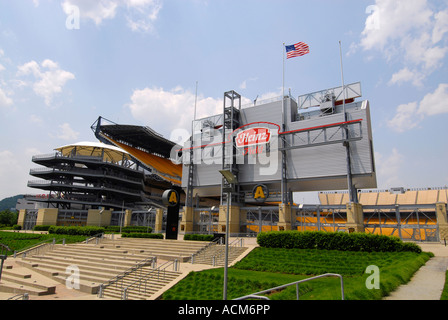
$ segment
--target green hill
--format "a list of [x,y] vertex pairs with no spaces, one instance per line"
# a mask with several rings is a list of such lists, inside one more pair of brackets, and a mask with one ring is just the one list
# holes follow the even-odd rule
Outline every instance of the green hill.
[[16,206],[17,200],[22,198],[24,197],[23,193],[22,195],[17,195],[12,197],[4,198],[4,199],[0,201],[0,211],[2,211],[8,209],[15,208]]

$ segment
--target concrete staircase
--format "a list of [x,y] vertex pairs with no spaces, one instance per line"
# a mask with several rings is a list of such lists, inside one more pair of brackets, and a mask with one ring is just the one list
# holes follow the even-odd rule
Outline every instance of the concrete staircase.
[[47,283],[49,282],[44,280],[44,282],[41,278],[32,275],[27,269],[16,265],[8,264],[8,260],[3,268],[2,275],[0,283],[0,292],[7,293],[11,293],[11,296],[19,294],[27,293],[28,295],[39,296],[53,294],[55,293],[55,285]]
[[158,271],[157,269],[145,268],[136,274],[129,274],[117,283],[117,285],[111,285],[106,288],[105,289],[103,294],[105,298],[121,299],[123,292],[122,288],[126,287],[145,277],[146,276],[150,276],[148,281],[142,281],[140,287],[132,287],[127,293],[127,300],[145,300],[150,299],[156,293],[162,290],[166,286],[172,282],[178,280],[182,273],[177,271],[165,270]]
[[[82,243],[62,245],[54,245],[53,250],[41,254],[29,255],[24,258],[19,257],[15,259],[17,263],[38,273],[66,285],[66,279],[73,279],[74,271],[79,271],[79,290],[86,293],[93,294],[97,293],[101,284],[128,270],[142,260],[155,257],[159,264],[176,259],[180,262],[184,262],[190,259],[191,255],[205,247],[208,243],[200,242],[152,239],[121,238],[117,239],[102,239],[99,244],[90,244]],[[128,299],[147,299],[156,292],[162,290],[164,286],[173,281],[182,274],[167,269],[160,272],[156,277],[152,277],[150,282],[146,284],[147,289],[145,294],[132,292],[128,293]],[[134,274],[130,274],[119,281],[126,285],[131,284],[139,277],[154,271],[150,262]],[[112,298],[121,298],[121,290],[114,286],[109,286],[105,291],[105,297]]]
[[[216,244],[208,247],[199,253],[198,255],[194,256],[193,261],[194,264],[203,264],[215,266],[224,266],[225,260],[225,246]],[[229,261],[229,265],[230,265],[243,254],[249,249],[246,247],[239,247],[229,246],[229,255],[228,257]]]
[[106,248],[122,249],[129,252],[136,253],[143,253],[158,257],[158,259],[168,260],[172,260],[176,259],[182,262],[185,262],[189,260],[193,254],[204,248],[209,243],[197,241],[170,240],[152,239],[122,238],[119,240],[106,239],[101,242],[101,247]]

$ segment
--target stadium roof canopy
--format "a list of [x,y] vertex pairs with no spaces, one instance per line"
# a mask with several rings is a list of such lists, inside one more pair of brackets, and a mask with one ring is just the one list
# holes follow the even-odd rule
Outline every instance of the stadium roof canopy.
[[121,142],[135,148],[142,149],[148,153],[160,155],[165,158],[170,158],[170,153],[172,149],[176,144],[173,142],[163,137],[148,127],[132,125],[124,125],[117,124],[113,125],[100,125],[100,132],[104,135],[116,141]]
[[174,163],[170,159],[170,155],[172,150],[177,144],[165,138],[150,128],[143,126],[117,124],[100,116],[91,127],[94,132],[96,137],[101,141],[112,144],[128,152],[134,159],[147,168],[153,173],[174,185],[180,186],[182,178],[182,165]]
[[60,152],[65,156],[73,155],[90,156],[94,156],[103,157],[103,160],[106,161],[116,163],[123,160],[127,160],[131,159],[129,153],[122,149],[115,146],[99,142],[87,142],[86,141],[62,146],[54,149]]

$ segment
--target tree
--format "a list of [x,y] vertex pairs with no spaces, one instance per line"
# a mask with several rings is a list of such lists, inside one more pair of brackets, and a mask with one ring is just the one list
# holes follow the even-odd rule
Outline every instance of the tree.
[[13,226],[13,225],[17,224],[18,218],[18,214],[7,209],[0,212],[0,225]]

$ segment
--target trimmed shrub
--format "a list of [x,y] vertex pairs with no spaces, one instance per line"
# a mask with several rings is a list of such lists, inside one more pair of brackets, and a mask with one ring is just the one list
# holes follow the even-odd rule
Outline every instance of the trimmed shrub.
[[[121,230],[122,233],[152,233],[152,229],[151,227],[143,226],[125,226],[127,227],[122,227]],[[112,232],[119,233],[120,231],[120,226],[107,226],[106,228],[106,232]]]
[[328,232],[318,231],[272,231],[270,232],[263,232],[258,235],[257,242],[261,247],[276,248],[320,249],[329,250],[352,251],[379,252],[387,252],[408,251],[420,253],[422,249],[417,245],[413,243],[405,243],[399,238],[390,236],[361,233]]
[[199,241],[209,241],[207,242],[213,241],[214,237],[214,235],[198,234],[185,234],[184,236],[184,240]]
[[33,230],[36,231],[48,231],[51,226],[52,225],[37,225],[33,227]]
[[139,238],[150,238],[159,239],[163,239],[163,234],[157,233],[124,233],[123,232],[122,237]]
[[101,227],[89,226],[56,226],[52,226],[47,230],[51,234],[60,234],[75,235],[92,236],[100,233],[104,233],[105,229],[105,228]]

